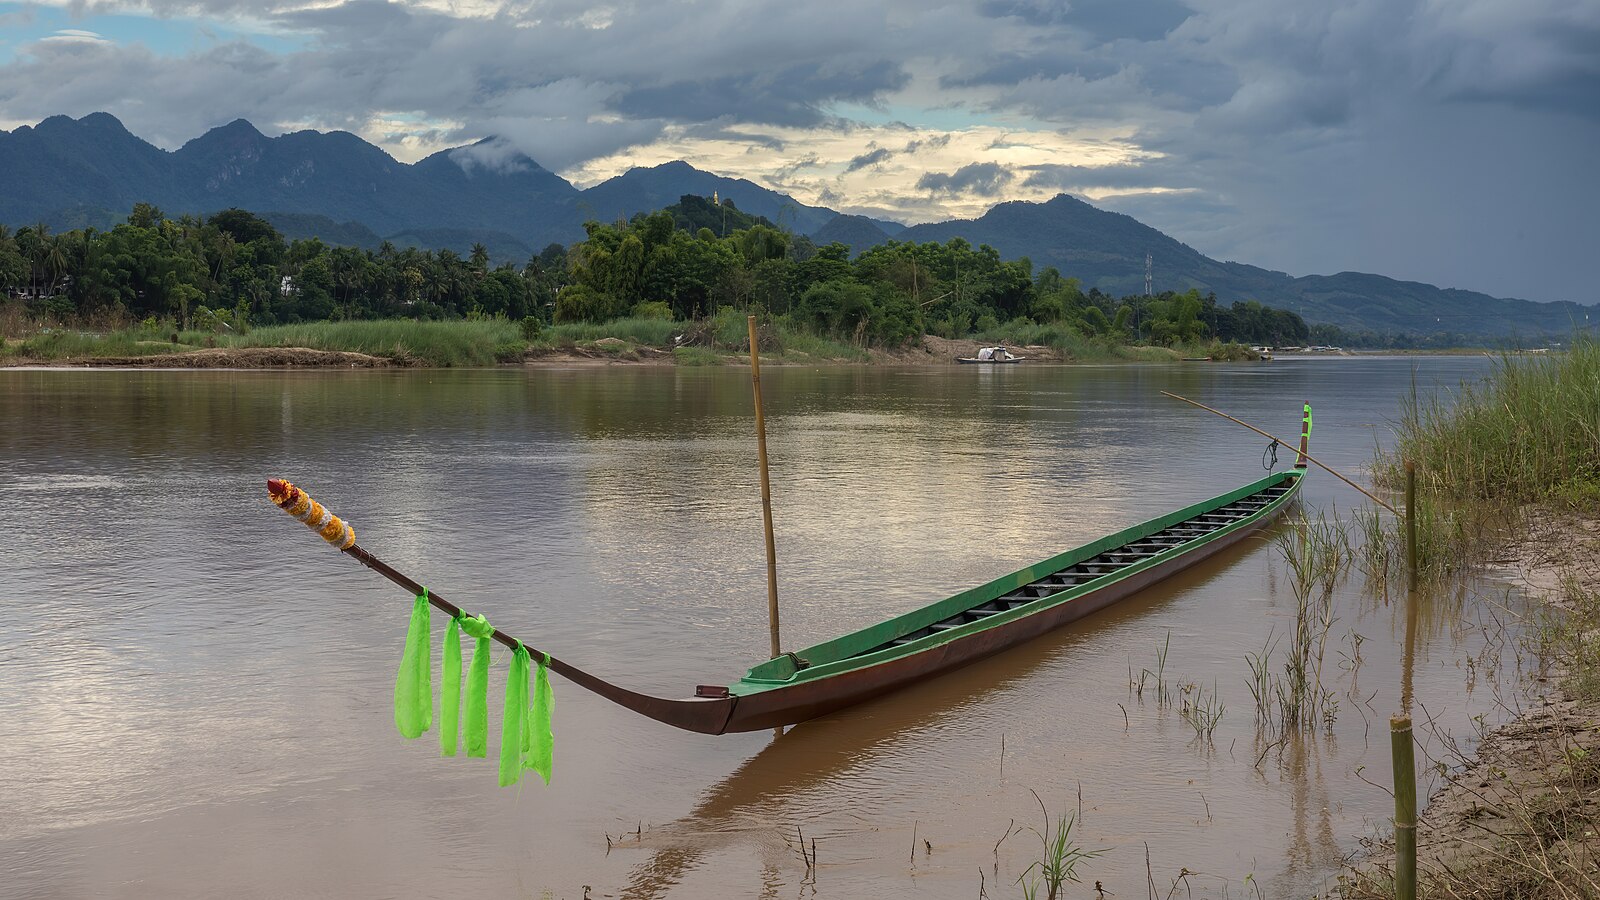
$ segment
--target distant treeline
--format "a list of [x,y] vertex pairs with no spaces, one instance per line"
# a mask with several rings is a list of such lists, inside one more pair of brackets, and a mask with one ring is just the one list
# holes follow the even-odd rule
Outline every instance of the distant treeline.
[[241,209],[168,220],[156,207],[140,203],[125,222],[105,231],[83,229],[53,235],[43,226],[0,230],[0,288],[55,319],[165,319],[216,328],[322,320],[494,318],[601,322],[627,316],[694,320],[726,307],[787,317],[792,324],[863,346],[900,346],[928,333],[956,339],[1018,320],[1067,327],[1087,337],[1171,346],[1214,339],[1266,345],[1309,344],[1314,333],[1297,314],[1250,301],[1224,305],[1195,291],[1114,298],[1050,267],[1035,273],[1028,259],[1003,261],[995,249],[956,238],[942,244],[889,241],[853,259],[844,243],[819,246],[723,204],[688,195],[673,207],[614,224],[588,223],[586,239],[567,248],[555,243],[521,263],[494,264],[481,244],[465,257],[449,250],[331,247],[316,239],[287,241],[263,218]]

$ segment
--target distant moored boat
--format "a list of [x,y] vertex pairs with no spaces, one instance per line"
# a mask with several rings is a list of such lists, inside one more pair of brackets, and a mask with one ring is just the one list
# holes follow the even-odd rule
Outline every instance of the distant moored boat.
[[981,348],[978,352],[976,357],[957,357],[956,362],[966,364],[1016,364],[1022,362],[1026,357],[1015,356],[1002,346]]

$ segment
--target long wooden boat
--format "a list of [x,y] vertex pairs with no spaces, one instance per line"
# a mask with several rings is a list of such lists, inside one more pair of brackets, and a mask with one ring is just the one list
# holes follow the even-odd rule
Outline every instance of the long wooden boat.
[[[1310,419],[1308,406],[1295,467],[1064,552],[922,608],[802,650],[782,654],[752,668],[731,685],[700,685],[689,699],[658,698],[625,689],[553,656],[547,656],[551,671],[626,708],[675,727],[706,734],[753,731],[798,723],[874,698],[1009,649],[1052,630],[1085,617],[1235,545],[1274,519],[1297,495],[1311,461],[1307,453]],[[372,569],[453,616],[460,608],[405,576],[357,545],[349,528],[307,498],[324,538]],[[268,488],[282,507],[293,486],[273,480]],[[520,642],[498,630],[491,636],[509,647]]]
[[1089,615],[1238,543],[1274,518],[1297,494],[1306,469],[1296,468],[1274,474],[1211,499],[1131,527],[909,613],[757,665],[730,686],[700,686],[697,699],[636,706],[637,711],[677,727],[710,734],[760,730],[807,720],[881,695],[1000,652]]

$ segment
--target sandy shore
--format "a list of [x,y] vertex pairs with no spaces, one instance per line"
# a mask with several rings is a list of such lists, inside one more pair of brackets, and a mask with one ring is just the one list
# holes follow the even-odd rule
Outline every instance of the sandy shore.
[[[1419,894],[1450,897],[1600,897],[1600,748],[1600,701],[1573,698],[1559,687],[1569,673],[1554,659],[1553,668],[1537,677],[1547,690],[1510,722],[1486,733],[1478,748],[1429,800],[1417,829]],[[1565,607],[1568,585],[1575,583],[1582,591],[1600,591],[1600,517],[1542,516],[1527,536],[1500,553],[1494,567],[1524,585],[1529,594],[1555,607]],[[1392,897],[1393,844],[1380,843],[1342,879],[1341,895],[1348,898]]]

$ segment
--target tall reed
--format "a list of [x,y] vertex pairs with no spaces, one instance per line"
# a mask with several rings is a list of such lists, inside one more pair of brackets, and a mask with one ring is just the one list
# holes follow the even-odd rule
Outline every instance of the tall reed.
[[1589,336],[1577,336],[1568,352],[1534,356],[1503,354],[1496,358],[1489,374],[1477,383],[1464,383],[1453,393],[1435,392],[1420,396],[1414,387],[1403,403],[1395,450],[1378,457],[1374,470],[1381,484],[1396,488],[1404,483],[1404,460],[1415,462],[1422,494],[1456,500],[1535,501],[1553,500],[1576,504],[1600,500],[1600,342]]

